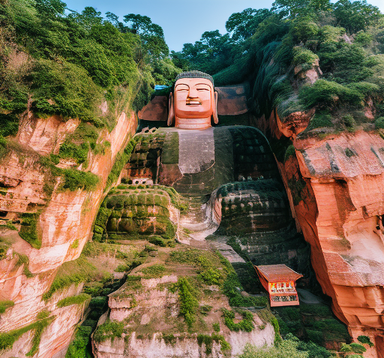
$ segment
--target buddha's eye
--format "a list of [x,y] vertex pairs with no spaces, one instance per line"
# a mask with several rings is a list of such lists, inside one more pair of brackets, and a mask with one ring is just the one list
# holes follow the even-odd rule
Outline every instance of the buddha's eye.
[[196,89],[199,91],[210,91],[210,89],[205,87],[200,87]]
[[188,91],[189,89],[189,87],[185,85],[179,85],[176,87],[176,91]]

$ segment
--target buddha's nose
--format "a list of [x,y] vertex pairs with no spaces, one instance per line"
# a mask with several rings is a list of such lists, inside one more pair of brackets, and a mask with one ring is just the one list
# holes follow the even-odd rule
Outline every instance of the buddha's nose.
[[190,88],[188,93],[188,97],[193,98],[197,98],[198,96],[198,90],[197,92],[196,88],[192,87],[193,88]]

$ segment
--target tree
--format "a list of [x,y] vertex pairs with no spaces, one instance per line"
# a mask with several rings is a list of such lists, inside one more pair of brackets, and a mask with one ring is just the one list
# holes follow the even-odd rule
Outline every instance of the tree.
[[320,11],[328,11],[332,9],[332,6],[329,0],[275,0],[272,6],[272,10],[278,13],[284,17],[288,17],[293,19],[299,16],[318,13]]
[[164,58],[169,55],[169,49],[165,42],[163,29],[158,25],[153,23],[149,17],[131,13],[124,16],[124,22],[129,24],[132,31],[140,36],[144,47],[149,53],[151,58],[155,59],[159,59]]
[[218,72],[231,64],[233,57],[233,50],[234,46],[229,34],[221,35],[217,29],[213,31],[207,31],[202,34],[201,39],[193,44],[189,43],[184,44],[181,52],[172,52],[172,58],[178,63],[186,65],[188,63],[187,68],[199,70],[213,74]]
[[334,13],[339,26],[343,27],[350,33],[355,33],[361,30],[365,30],[369,26],[375,24],[383,16],[380,11],[377,7],[369,4],[365,0],[359,1],[355,1],[351,3],[349,0],[339,0],[334,6]]
[[241,42],[252,36],[255,33],[256,29],[260,23],[272,14],[271,10],[265,9],[256,9],[248,8],[239,13],[234,13],[230,16],[225,25],[228,32],[232,33],[232,39],[236,42]]

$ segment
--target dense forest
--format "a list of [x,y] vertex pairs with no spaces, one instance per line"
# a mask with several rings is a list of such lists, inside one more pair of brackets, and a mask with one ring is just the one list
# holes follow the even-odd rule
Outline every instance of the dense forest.
[[[257,116],[268,114],[275,107],[282,119],[293,112],[316,107],[317,113],[309,128],[332,126],[341,129],[350,129],[368,120],[361,108],[369,102],[378,127],[384,126],[382,97],[384,92],[384,18],[378,8],[363,1],[340,0],[334,4],[327,0],[276,0],[271,9],[248,9],[231,15],[226,23],[227,34],[221,35],[218,30],[204,32],[199,42],[185,44],[182,51],[169,53],[162,28],[146,16],[131,14],[125,15],[122,23],[115,14],[108,12],[103,16],[92,7],[87,7],[80,13],[69,11],[61,0],[3,0],[0,5],[1,46],[0,79],[0,136],[14,135],[17,131],[19,117],[27,108],[38,116],[57,114],[65,118],[79,118],[96,126],[112,128],[116,115],[127,107],[140,108],[149,100],[154,84],[170,84],[181,70],[198,69],[214,75],[216,85],[239,83],[246,79],[251,82],[253,90],[253,111]],[[314,84],[307,84],[300,75],[314,66],[320,66],[322,78]],[[108,101],[110,111],[102,116],[98,107],[103,100]]]
[[[383,103],[384,87],[384,18],[378,8],[363,1],[342,0],[333,4],[327,0],[276,0],[271,9],[248,9],[231,15],[226,23],[227,34],[222,35],[217,31],[203,32],[201,40],[191,44],[185,44],[181,52],[172,52],[171,56],[176,65],[185,69],[199,69],[211,73],[214,77],[216,85],[227,85],[250,80],[253,90],[253,110],[256,116],[269,115],[273,109],[277,109],[278,116],[283,119],[295,112],[316,108],[316,114],[306,132],[321,127],[329,127],[333,130],[353,130],[359,126],[375,120],[375,128],[384,127],[384,107]],[[314,68],[318,70],[321,77],[314,83],[308,83],[304,72]],[[369,108],[369,116],[364,108]]]
[[[13,135],[17,132],[19,115],[28,108],[38,116],[57,114],[65,118],[79,118],[84,121],[91,122],[97,127],[105,126],[112,127],[115,115],[130,106],[138,109],[148,100],[155,82],[163,82],[174,78],[178,70],[168,56],[169,51],[161,27],[152,23],[148,17],[131,14],[124,16],[124,23],[119,22],[116,15],[107,12],[104,19],[93,7],[87,7],[80,13],[66,11],[66,4],[59,0],[5,0],[0,3],[0,25],[2,30],[0,34],[0,124],[0,133],[4,136]],[[96,108],[104,100],[108,100],[110,112],[103,117]]]

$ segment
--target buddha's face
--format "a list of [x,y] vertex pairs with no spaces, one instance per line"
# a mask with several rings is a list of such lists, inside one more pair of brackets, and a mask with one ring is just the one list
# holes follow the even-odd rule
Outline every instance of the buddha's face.
[[213,113],[215,100],[214,99],[214,91],[212,82],[210,80],[203,78],[182,78],[175,83],[174,96],[174,109],[176,118],[184,119],[193,118],[210,118]]

